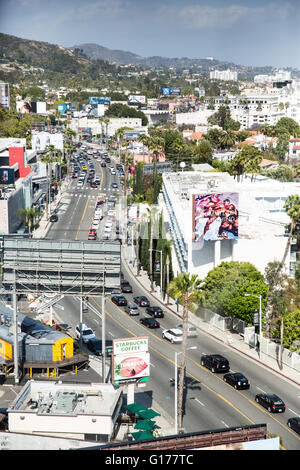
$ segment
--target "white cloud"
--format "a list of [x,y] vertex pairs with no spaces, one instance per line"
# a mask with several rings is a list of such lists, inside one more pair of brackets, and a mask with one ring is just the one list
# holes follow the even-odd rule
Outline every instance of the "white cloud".
[[163,18],[167,13],[172,16],[172,20],[184,27],[188,29],[192,29],[229,28],[245,20],[254,24],[262,21],[266,21],[286,20],[297,12],[299,8],[289,2],[283,3],[274,2],[256,7],[234,4],[221,7],[214,7],[207,5],[191,4],[180,7],[170,13],[170,9],[162,8],[161,12]]

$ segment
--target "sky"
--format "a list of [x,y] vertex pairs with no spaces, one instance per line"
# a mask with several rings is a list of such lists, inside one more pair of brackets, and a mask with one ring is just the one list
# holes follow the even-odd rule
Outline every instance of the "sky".
[[219,60],[233,62],[238,65],[258,66],[291,67],[300,69],[300,0],[132,0],[0,0],[0,32],[23,38],[44,41],[66,47],[88,43],[94,43],[112,49],[119,49],[129,51],[145,57],[152,56],[202,58],[209,56]]

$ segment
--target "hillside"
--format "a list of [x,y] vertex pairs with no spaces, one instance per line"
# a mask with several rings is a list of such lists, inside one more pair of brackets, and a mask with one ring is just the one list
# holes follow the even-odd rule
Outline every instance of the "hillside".
[[74,52],[76,49],[80,50],[88,57],[93,60],[98,60],[96,59],[111,61],[109,62],[114,62],[122,64],[130,64],[142,62],[145,59],[133,53],[121,50],[115,50],[104,47],[97,44],[91,43],[87,43],[83,44],[77,45],[69,49]]
[[[62,73],[76,74],[82,71],[86,71],[95,67],[95,62],[83,54],[78,51],[72,51],[59,45],[56,45],[45,42],[26,39],[0,33],[0,57],[4,57],[11,60],[14,60],[20,64],[25,64],[29,66],[39,67],[47,71]],[[111,69],[114,67],[103,60],[96,63],[100,68],[107,69]]]

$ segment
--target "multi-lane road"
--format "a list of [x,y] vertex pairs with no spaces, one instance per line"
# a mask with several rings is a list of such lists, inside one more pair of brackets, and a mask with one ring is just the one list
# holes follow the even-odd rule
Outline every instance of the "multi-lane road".
[[[187,351],[187,379],[184,394],[184,427],[187,432],[251,424],[267,423],[269,433],[281,436],[283,449],[300,449],[300,436],[289,429],[286,423],[288,418],[300,415],[300,391],[298,387],[267,369],[258,365],[225,345],[199,331],[197,338],[190,338],[188,345],[198,347]],[[159,319],[161,325],[160,329],[150,330],[139,323],[139,317],[130,317],[122,308],[117,306],[108,298],[106,302],[106,339],[148,335],[150,347],[150,378],[143,390],[151,394],[153,398],[170,416],[170,425],[174,420],[174,371],[175,353],[181,351],[181,345],[173,345],[162,338],[161,330],[174,327],[180,322],[177,316],[168,311],[163,319]],[[87,182],[82,188],[77,188],[77,181],[73,180],[58,210],[58,221],[54,223],[48,233],[46,238],[87,240],[93,217],[96,202],[99,192],[114,192],[110,186],[113,181],[119,183],[117,175],[111,175],[109,168],[103,168],[95,161],[95,170],[100,176],[100,186],[96,189],[91,188]],[[223,381],[223,375],[214,374],[200,365],[200,359],[202,354],[220,353],[229,359],[231,371],[244,373],[250,382],[250,390],[237,391]],[[271,414],[255,402],[255,394],[260,393],[276,393],[285,401],[286,411],[282,414]],[[70,325],[73,333],[76,325],[79,321],[79,301],[70,297],[64,299],[64,310],[59,312],[61,319]],[[133,294],[124,294],[131,301],[135,295],[146,295],[146,291],[132,276],[124,263],[121,268],[124,276],[133,286]],[[90,308],[84,315],[84,321],[95,330],[97,336],[101,339],[101,318]],[[99,301],[95,298],[89,301],[100,313],[101,309]],[[105,221],[105,217],[99,227],[100,239]],[[94,365],[97,369],[97,360]]]

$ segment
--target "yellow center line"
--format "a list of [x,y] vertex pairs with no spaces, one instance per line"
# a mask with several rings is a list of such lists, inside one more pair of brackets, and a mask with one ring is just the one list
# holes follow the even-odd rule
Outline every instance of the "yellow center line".
[[86,203],[83,214],[80,221],[76,235],[75,239],[76,241],[80,230],[80,227],[85,215],[89,201],[89,199],[88,197]]

